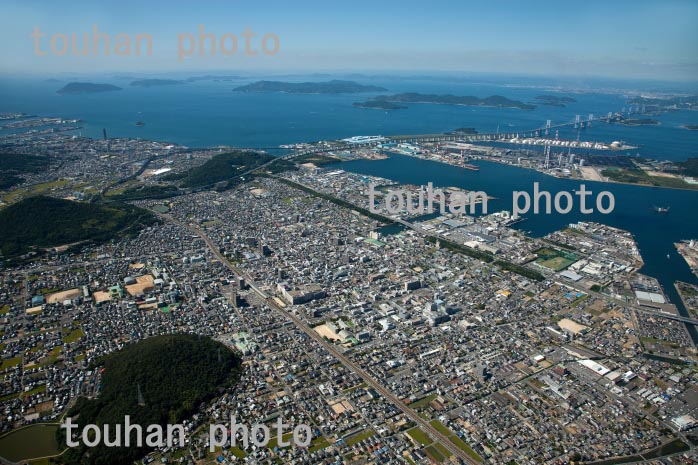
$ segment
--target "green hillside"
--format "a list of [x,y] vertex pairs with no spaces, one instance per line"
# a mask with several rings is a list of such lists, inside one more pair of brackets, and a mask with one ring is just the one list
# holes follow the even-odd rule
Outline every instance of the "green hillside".
[[183,173],[173,174],[162,178],[165,180],[181,180],[181,186],[191,188],[208,187],[212,187],[217,184],[225,182],[224,188],[231,188],[239,182],[238,176],[248,171],[256,168],[274,159],[272,155],[250,151],[234,151],[236,152],[224,153],[215,156],[201,165]]
[[154,216],[148,211],[126,204],[111,204],[107,206],[66,200],[42,196],[28,198],[0,210],[0,250],[5,258],[21,255],[35,249],[87,241],[101,242],[128,234],[135,234],[144,226],[156,221]]
[[7,189],[24,182],[24,178],[18,175],[25,173],[35,173],[48,167],[50,162],[50,158],[45,156],[27,155],[23,154],[0,152],[0,189]]
[[[214,398],[219,388],[235,386],[241,375],[241,359],[223,344],[204,336],[176,335],[155,336],[127,346],[122,350],[104,358],[97,366],[103,366],[102,389],[98,398],[89,400],[81,397],[69,413],[82,432],[82,425],[91,424],[123,425],[125,415],[130,415],[130,424],[140,424],[145,431],[148,425],[179,424],[196,412],[201,404]],[[61,458],[67,464],[113,465],[130,464],[149,452],[148,447],[112,448],[103,446],[90,449],[81,446],[71,449]],[[135,434],[131,440],[135,444]]]

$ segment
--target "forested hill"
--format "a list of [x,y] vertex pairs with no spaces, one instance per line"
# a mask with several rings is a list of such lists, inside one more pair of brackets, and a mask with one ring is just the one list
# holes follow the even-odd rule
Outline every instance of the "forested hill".
[[[82,431],[81,425],[94,424],[124,425],[124,415],[130,415],[130,424],[140,424],[145,432],[148,425],[160,424],[166,430],[166,424],[179,424],[197,412],[200,405],[214,398],[221,388],[233,388],[239,380],[241,373],[241,359],[225,345],[205,336],[183,334],[152,337],[129,345],[120,351],[107,356],[96,364],[97,368],[103,368],[101,392],[96,399],[80,398],[69,414]],[[66,464],[115,465],[129,465],[149,452],[147,447],[116,448],[103,446],[89,449],[82,446],[67,450],[62,459]]]
[[155,217],[148,211],[126,204],[112,204],[106,205],[85,203],[43,196],[27,198],[0,210],[0,250],[5,258],[23,254],[35,249],[75,243],[83,241],[101,242],[126,235],[136,233],[143,227],[156,221]]

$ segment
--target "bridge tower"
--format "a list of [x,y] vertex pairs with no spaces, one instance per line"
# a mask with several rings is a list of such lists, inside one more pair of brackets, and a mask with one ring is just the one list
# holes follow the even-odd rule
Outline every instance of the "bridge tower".
[[546,137],[549,133],[549,129],[551,128],[551,120],[547,120],[546,122],[545,133]]
[[612,112],[609,111],[607,115],[608,122],[610,122],[612,118],[613,117]]
[[593,122],[594,116],[593,114],[589,114],[588,119],[587,126],[590,127],[591,125],[592,120]]
[[550,157],[550,145],[546,144],[545,147],[544,151],[545,155],[545,160],[544,165],[545,169],[549,169]]
[[581,121],[581,117],[580,115],[576,115],[575,123],[574,124],[574,128],[577,129],[580,125]]
[[559,140],[559,130],[556,130],[555,133],[555,140]]

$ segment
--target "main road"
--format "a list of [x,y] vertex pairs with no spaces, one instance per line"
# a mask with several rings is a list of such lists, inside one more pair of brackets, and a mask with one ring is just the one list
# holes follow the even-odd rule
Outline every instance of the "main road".
[[427,432],[431,437],[437,440],[451,453],[465,462],[472,465],[481,465],[481,463],[453,444],[448,438],[420,416],[390,391],[384,387],[359,366],[343,354],[332,344],[326,341],[317,333],[300,319],[280,306],[268,295],[242,270],[234,266],[220,253],[219,249],[202,230],[193,225],[188,225],[168,215],[155,212],[156,214],[197,234],[206,244],[219,261],[236,275],[243,278],[268,306],[293,322],[297,327],[322,346],[347,368],[359,376],[369,385],[391,402],[408,417]]

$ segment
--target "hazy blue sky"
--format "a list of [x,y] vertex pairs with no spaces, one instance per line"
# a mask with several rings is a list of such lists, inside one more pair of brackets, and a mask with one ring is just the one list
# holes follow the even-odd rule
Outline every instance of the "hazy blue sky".
[[[0,37],[4,46],[0,72],[128,71],[263,70],[275,71],[382,70],[458,71],[580,75],[691,80],[698,78],[698,1],[641,1],[450,1],[432,0],[368,1],[238,0],[190,2],[131,0],[104,2],[78,0],[79,1],[1,1]],[[218,38],[232,32],[239,41],[236,55],[197,56],[178,59],[178,34],[191,33],[197,41],[199,23]],[[105,57],[103,43],[97,56],[73,56],[70,46],[64,56],[55,56],[49,48],[53,34],[77,35],[78,48],[83,47],[83,35],[92,31],[93,23],[112,38],[112,54]],[[149,33],[153,40],[152,56],[114,56],[113,48],[118,33],[128,34]],[[260,48],[260,36],[273,32],[279,39],[279,51],[275,56],[245,56],[243,33],[248,25],[257,36],[250,39],[254,50]],[[45,35],[38,44],[46,56],[36,56],[31,33],[37,25]],[[63,41],[56,39],[58,51]]]

